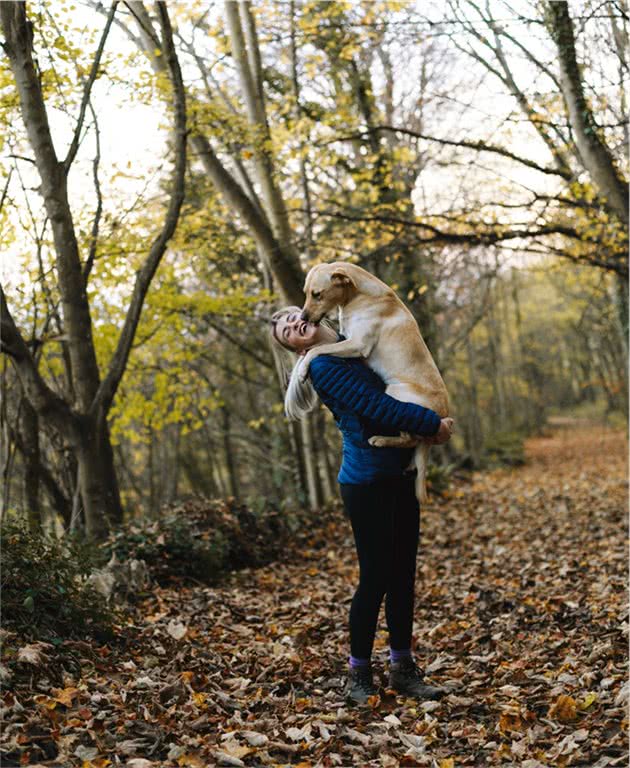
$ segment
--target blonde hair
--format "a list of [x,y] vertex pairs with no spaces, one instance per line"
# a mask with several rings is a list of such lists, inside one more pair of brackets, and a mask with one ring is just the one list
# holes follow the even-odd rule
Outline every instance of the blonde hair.
[[[318,400],[317,394],[309,378],[303,381],[300,377],[302,358],[297,359],[291,369],[291,362],[287,355],[282,355],[280,359],[286,387],[284,402],[285,414],[291,420],[300,420],[315,407]],[[277,322],[287,315],[297,311],[302,311],[297,307],[290,306],[282,309],[274,313],[271,319],[271,325],[270,334],[275,343],[284,350],[294,353],[293,349],[287,345],[277,336],[276,330]]]

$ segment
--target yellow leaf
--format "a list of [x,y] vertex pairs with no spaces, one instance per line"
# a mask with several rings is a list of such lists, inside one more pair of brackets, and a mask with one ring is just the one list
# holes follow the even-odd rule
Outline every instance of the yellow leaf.
[[78,695],[78,689],[73,687],[69,687],[62,690],[54,688],[52,690],[54,700],[68,707],[71,707],[73,699]]
[[201,692],[196,692],[191,695],[195,704],[199,708],[207,708],[206,701],[206,694]]
[[455,762],[454,758],[446,758],[441,760],[439,764],[440,768],[455,768]]
[[186,753],[177,759],[177,764],[182,768],[206,768],[207,763],[201,760],[197,755],[191,754]]
[[45,695],[41,694],[34,697],[34,701],[40,706],[43,706],[51,710],[55,709],[57,705],[57,701],[51,699]]
[[548,714],[550,718],[563,722],[568,722],[575,719],[577,715],[576,708],[577,708],[575,700],[572,697],[564,695],[560,695],[554,704],[550,708]]
[[595,702],[598,700],[597,694],[593,692],[589,692],[585,697],[583,701],[578,704],[578,709],[582,711],[588,708]]

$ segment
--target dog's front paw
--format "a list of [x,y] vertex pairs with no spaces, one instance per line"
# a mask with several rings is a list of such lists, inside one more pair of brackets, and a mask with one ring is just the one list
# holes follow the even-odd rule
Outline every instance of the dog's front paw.
[[369,444],[374,447],[387,447],[391,438],[380,436],[373,436],[368,439]]

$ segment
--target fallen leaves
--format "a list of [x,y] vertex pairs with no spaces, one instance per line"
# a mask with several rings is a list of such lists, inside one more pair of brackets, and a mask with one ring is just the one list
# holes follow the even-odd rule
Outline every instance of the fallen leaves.
[[551,707],[550,707],[548,715],[550,718],[565,723],[571,722],[577,718],[577,703],[571,696],[561,695]]
[[48,662],[48,656],[46,652],[53,648],[52,644],[41,642],[36,642],[19,648],[17,655],[17,661],[24,664],[30,664],[36,666],[41,666]]
[[67,707],[72,707],[75,699],[76,699],[80,691],[75,687],[69,687],[62,690],[54,688],[51,689],[55,701]]
[[[300,766],[304,768],[425,766],[432,768],[512,764],[527,768],[582,765],[610,768],[627,763],[627,659],[626,554],[623,544],[626,502],[624,436],[616,433],[567,432],[529,442],[530,463],[521,469],[480,474],[423,510],[422,550],[418,562],[418,596],[415,615],[416,657],[429,678],[449,690],[442,701],[413,702],[384,689],[361,709],[348,708],[341,695],[347,655],[347,613],[357,571],[350,530],[339,512],[337,522],[300,538],[296,559],[238,573],[216,587],[154,588],[130,615],[115,642],[97,647],[67,643],[60,654],[52,645],[4,639],[3,678],[15,686],[1,692],[5,723],[0,750],[1,765],[56,764],[69,768],[102,768],[123,763],[128,768],[223,766]],[[376,672],[386,664],[387,636],[382,629],[376,639]]]

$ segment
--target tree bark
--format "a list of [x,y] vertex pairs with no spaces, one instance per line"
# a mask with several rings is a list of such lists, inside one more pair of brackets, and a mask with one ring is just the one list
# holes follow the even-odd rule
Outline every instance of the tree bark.
[[466,350],[470,381],[469,388],[470,397],[466,438],[468,452],[475,467],[479,467],[481,457],[483,450],[483,436],[479,414],[477,387],[477,375],[475,363],[475,355],[470,335],[466,339]]
[[235,460],[233,442],[230,438],[230,414],[228,408],[224,406],[222,407],[223,419],[223,436],[225,460],[230,486],[230,492],[233,497],[238,499],[240,495],[239,481],[237,470],[237,464]]
[[305,467],[310,510],[317,510],[321,505],[320,489],[317,477],[317,461],[314,443],[312,414],[307,414],[300,422]]
[[[262,201],[275,238],[282,252],[286,254],[292,263],[299,265],[299,258],[293,243],[293,237],[286,208],[282,194],[276,180],[276,172],[272,155],[269,147],[271,140],[265,107],[262,85],[261,60],[254,20],[248,3],[241,0],[226,0],[225,7],[233,56],[236,63],[249,122],[254,132],[252,146],[257,178],[261,189]],[[297,298],[286,295],[287,300]]]
[[599,135],[599,129],[584,94],[582,81],[576,57],[574,32],[567,1],[563,0],[547,3],[547,13],[551,32],[558,49],[561,86],[575,140],[586,169],[597,187],[600,195],[606,199],[621,221],[628,225],[629,221],[628,206],[629,200],[627,183],[620,173],[608,148]]
[[23,496],[29,528],[33,532],[40,531],[42,522],[42,512],[40,504],[40,460],[39,427],[37,413],[26,398],[23,399],[20,405],[20,417],[19,430],[20,434],[23,460]]
[[104,540],[112,528],[122,523],[123,514],[108,427],[104,420],[100,424],[86,417],[76,452],[78,464],[78,482],[85,519],[86,532],[88,536],[97,540]]

